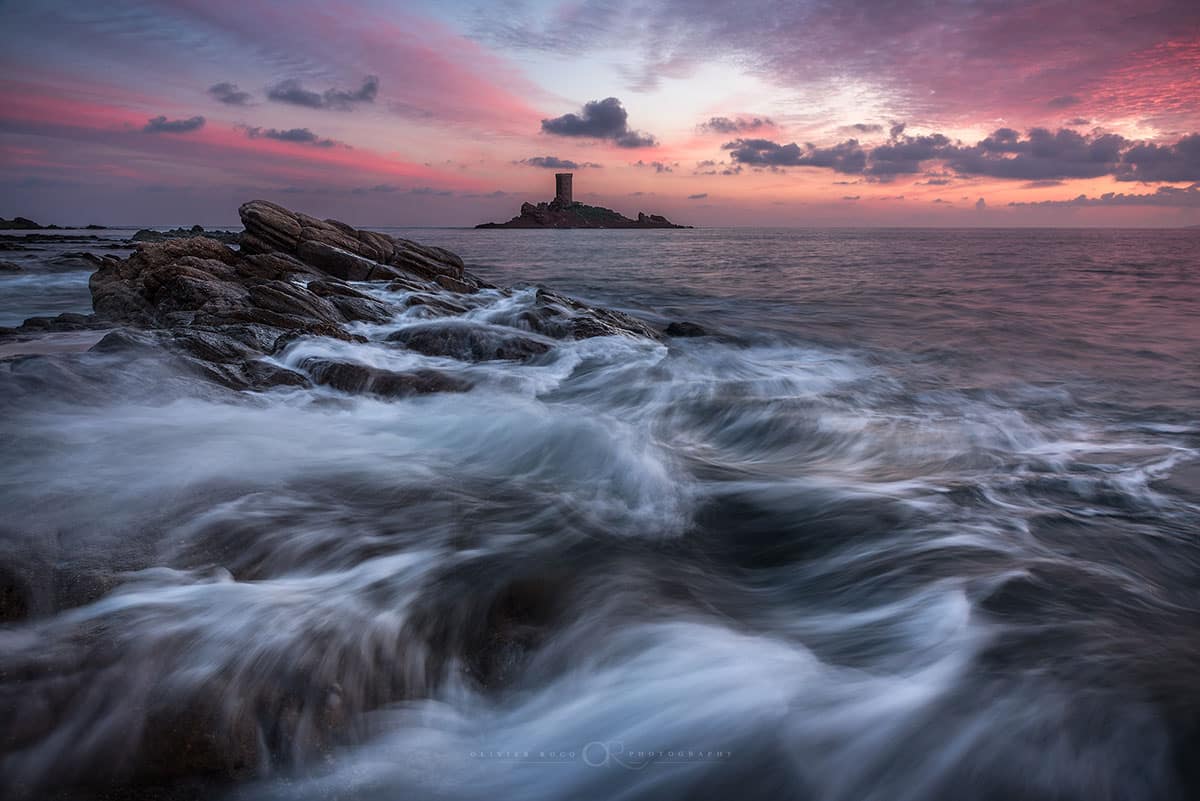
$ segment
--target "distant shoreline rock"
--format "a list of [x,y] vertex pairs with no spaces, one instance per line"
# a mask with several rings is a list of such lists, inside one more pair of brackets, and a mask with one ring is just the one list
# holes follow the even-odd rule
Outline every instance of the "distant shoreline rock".
[[206,231],[201,225],[194,225],[190,228],[179,227],[165,231],[159,231],[151,229],[140,229],[130,239],[134,242],[162,242],[171,239],[181,239],[197,237],[205,237],[233,245],[239,241],[240,233],[231,231]]
[[506,222],[500,223],[491,222],[475,225],[475,229],[503,229],[516,228],[525,229],[544,228],[567,229],[575,228],[600,229],[661,228],[684,229],[693,227],[675,224],[660,215],[648,215],[639,212],[637,219],[631,219],[611,209],[576,202],[565,203],[557,199],[535,205],[527,202],[522,204],[519,215]]
[[[0,230],[66,230],[71,228],[52,224],[50,225],[42,225],[32,220],[18,216],[11,219],[0,218]],[[93,224],[80,227],[79,230],[106,230],[107,227]]]

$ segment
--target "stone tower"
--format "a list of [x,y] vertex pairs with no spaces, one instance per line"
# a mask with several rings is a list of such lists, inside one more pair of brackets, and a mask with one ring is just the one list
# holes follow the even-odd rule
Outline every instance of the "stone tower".
[[555,173],[556,185],[556,200],[560,205],[567,206],[573,204],[572,189],[572,173]]

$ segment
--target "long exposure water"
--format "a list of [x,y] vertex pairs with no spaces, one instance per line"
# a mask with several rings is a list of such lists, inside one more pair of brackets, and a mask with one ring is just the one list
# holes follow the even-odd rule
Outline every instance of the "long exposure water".
[[[318,388],[228,394],[186,377],[139,372],[108,354],[74,353],[0,361],[0,565],[29,613],[0,627],[0,783],[22,798],[61,781],[102,788],[136,766],[195,759],[200,775],[216,761],[239,781],[207,784],[209,797],[386,799],[787,798],[830,800],[1195,798],[1200,787],[1200,393],[1200,231],[876,230],[500,231],[383,229],[461,253],[472,271],[497,285],[539,284],[652,321],[699,323],[710,335],[657,342],[612,336],[559,344],[531,362],[458,362],[389,346],[386,336],[424,321],[412,310],[358,330],[368,342],[302,339],[274,358],[288,366],[322,354],[393,369],[427,365],[471,379],[471,392],[383,401]],[[0,275],[0,326],[37,314],[90,310],[86,265],[52,244],[4,253],[25,271]],[[477,295],[462,321],[518,328],[533,289]],[[95,381],[32,364],[57,359],[103,367]]]

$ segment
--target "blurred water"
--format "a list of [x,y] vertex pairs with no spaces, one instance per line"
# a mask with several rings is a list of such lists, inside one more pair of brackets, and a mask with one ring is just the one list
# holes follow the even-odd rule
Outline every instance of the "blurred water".
[[[655,320],[700,322],[715,336],[658,343],[615,337],[560,344],[532,361],[467,363],[396,348],[388,336],[429,322],[415,305],[385,324],[358,326],[368,343],[302,339],[274,358],[295,369],[317,356],[398,369],[432,367],[472,380],[472,392],[382,402],[319,389],[236,396],[204,388],[157,365],[92,354],[58,357],[96,379],[87,386],[27,359],[0,372],[2,563],[36,588],[33,620],[0,629],[0,698],[16,710],[0,764],[0,778],[31,793],[66,776],[104,787],[136,767],[178,761],[179,730],[216,733],[191,744],[202,767],[241,778],[206,790],[246,798],[540,798],[1069,799],[1192,798],[1196,785],[1200,599],[1200,233],[1193,231],[394,231],[460,252],[475,272],[499,285],[533,281]],[[533,297],[482,292],[452,324],[502,331],[518,326]],[[48,305],[23,289],[30,314]]]

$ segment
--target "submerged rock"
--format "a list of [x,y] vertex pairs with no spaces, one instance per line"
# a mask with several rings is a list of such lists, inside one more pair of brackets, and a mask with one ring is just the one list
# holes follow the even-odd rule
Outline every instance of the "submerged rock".
[[709,335],[709,331],[702,326],[689,322],[682,321],[680,322],[673,322],[667,325],[664,332],[667,336],[674,337],[701,337]]

